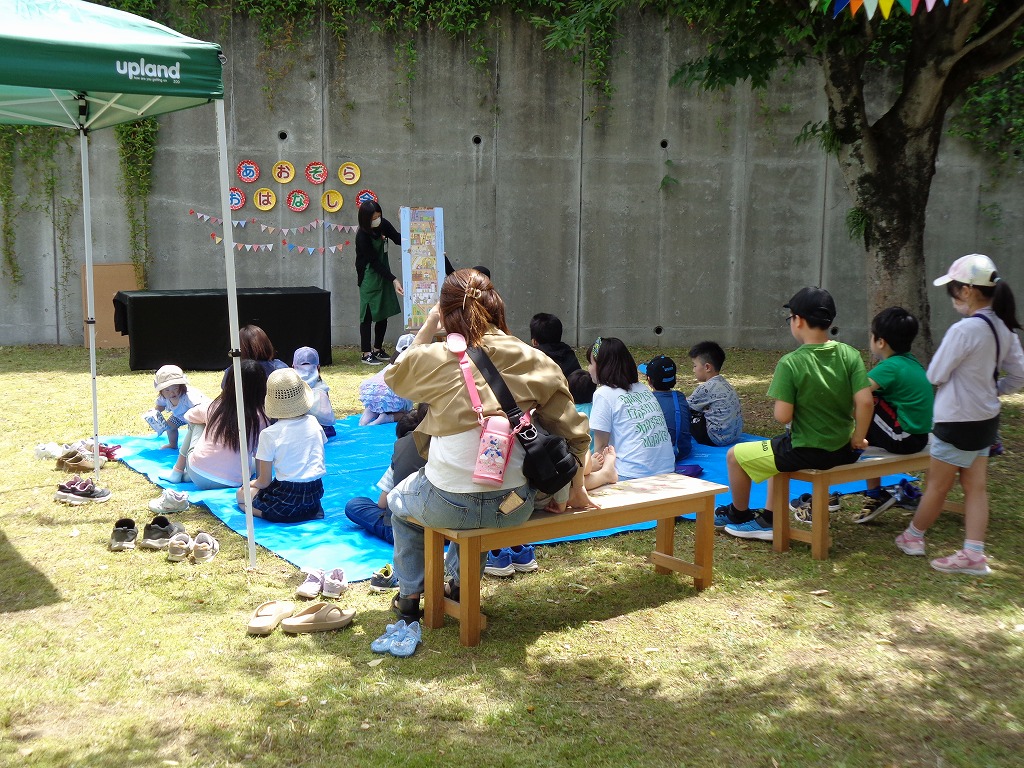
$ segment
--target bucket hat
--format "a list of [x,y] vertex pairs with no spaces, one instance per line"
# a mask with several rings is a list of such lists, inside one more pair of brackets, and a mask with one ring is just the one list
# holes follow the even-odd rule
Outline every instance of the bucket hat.
[[177,385],[188,385],[187,378],[180,367],[173,365],[164,365],[157,370],[154,377],[154,387],[158,392],[166,388]]
[[291,368],[282,368],[272,372],[267,380],[267,391],[265,405],[265,412],[268,417],[276,419],[297,417],[307,413],[314,403],[315,396],[311,389],[302,379],[297,371]]

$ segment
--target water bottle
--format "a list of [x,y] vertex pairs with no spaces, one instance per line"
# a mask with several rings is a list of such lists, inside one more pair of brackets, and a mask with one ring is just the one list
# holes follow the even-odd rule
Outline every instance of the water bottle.
[[513,437],[510,423],[504,415],[487,417],[482,428],[477,459],[472,479],[477,483],[498,487],[502,486],[504,473],[510,457],[513,446]]

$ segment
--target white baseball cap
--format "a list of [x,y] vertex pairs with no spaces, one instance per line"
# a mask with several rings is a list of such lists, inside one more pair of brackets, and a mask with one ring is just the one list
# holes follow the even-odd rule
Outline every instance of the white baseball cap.
[[953,262],[946,274],[934,280],[933,285],[940,286],[955,281],[968,285],[979,286],[994,286],[998,278],[996,266],[988,256],[980,254],[970,254],[961,257]]

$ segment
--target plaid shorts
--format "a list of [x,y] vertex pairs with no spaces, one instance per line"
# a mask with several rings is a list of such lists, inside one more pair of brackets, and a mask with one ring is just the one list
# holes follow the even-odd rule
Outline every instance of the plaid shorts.
[[260,510],[264,521],[280,523],[295,523],[324,518],[324,513],[320,500],[325,493],[321,479],[303,482],[281,481],[274,479],[268,487],[259,491],[253,499],[253,505]]

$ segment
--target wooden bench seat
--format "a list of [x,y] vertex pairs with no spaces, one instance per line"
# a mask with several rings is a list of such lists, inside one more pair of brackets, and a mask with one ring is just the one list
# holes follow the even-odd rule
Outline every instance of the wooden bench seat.
[[[487,620],[480,613],[481,554],[491,550],[579,534],[591,533],[648,521],[657,520],[654,551],[647,557],[658,573],[679,572],[693,577],[696,589],[702,590],[712,583],[715,495],[728,490],[725,486],[676,474],[667,474],[618,483],[590,493],[601,508],[556,514],[537,512],[523,525],[507,528],[483,528],[463,530],[425,528],[424,626],[441,628],[446,613],[460,621],[460,642],[465,646],[476,646]],[[675,517],[692,511],[697,514],[693,563],[674,557]],[[446,539],[460,545],[460,600],[456,602],[444,596],[444,546]]]
[[[810,544],[812,557],[818,560],[827,560],[830,544],[829,529],[830,515],[828,507],[829,490],[831,486],[849,482],[879,478],[888,475],[923,471],[928,468],[930,457],[928,449],[917,453],[904,455],[887,454],[865,457],[854,463],[841,465],[825,470],[811,469],[779,474],[774,477],[773,522],[773,549],[777,552],[788,551],[793,540]],[[789,506],[790,494],[790,480],[801,480],[812,484],[811,512],[812,516],[811,531],[791,527]],[[947,504],[946,509],[957,511],[957,505]]]

